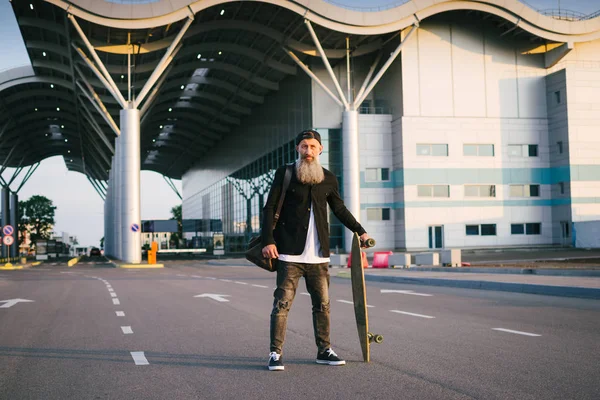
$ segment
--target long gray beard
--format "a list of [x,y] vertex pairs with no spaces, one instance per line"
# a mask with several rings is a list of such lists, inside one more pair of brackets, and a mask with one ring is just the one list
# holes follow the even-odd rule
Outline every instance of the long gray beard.
[[309,162],[300,158],[296,161],[296,170],[297,176],[300,181],[305,184],[316,184],[321,183],[324,179],[324,172],[319,160],[315,157],[312,162]]

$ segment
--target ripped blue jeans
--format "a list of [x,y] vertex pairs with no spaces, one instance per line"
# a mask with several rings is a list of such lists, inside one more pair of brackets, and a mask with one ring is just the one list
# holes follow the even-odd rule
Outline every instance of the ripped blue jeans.
[[274,293],[274,303],[270,318],[270,351],[282,354],[283,345],[285,340],[288,314],[294,299],[300,278],[304,276],[307,290],[311,297],[314,334],[318,351],[322,352],[331,347],[330,342],[330,300],[328,291],[330,280],[328,263],[316,264],[309,264],[278,261],[277,276],[277,287]]

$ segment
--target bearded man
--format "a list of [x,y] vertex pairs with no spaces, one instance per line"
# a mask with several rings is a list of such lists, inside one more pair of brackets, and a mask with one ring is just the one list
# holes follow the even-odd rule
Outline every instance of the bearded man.
[[272,230],[276,209],[282,190],[282,184],[287,166],[280,167],[276,172],[268,198],[263,210],[262,233],[263,257],[277,259],[277,287],[274,293],[274,302],[270,318],[270,350],[268,368],[273,371],[284,370],[282,354],[286,331],[288,314],[294,299],[300,278],[305,277],[307,290],[311,297],[314,334],[317,348],[316,363],[328,365],[344,365],[345,361],[332,350],[330,339],[330,309],[329,288],[330,278],[328,268],[330,259],[329,236],[329,227],[327,215],[327,203],[336,216],[348,229],[359,234],[363,242],[369,238],[365,230],[345,206],[339,194],[339,186],[336,176],[319,164],[319,156],[323,149],[320,133],[313,130],[306,130],[296,136],[296,149],[299,156],[294,166],[291,180],[285,195],[277,226]]

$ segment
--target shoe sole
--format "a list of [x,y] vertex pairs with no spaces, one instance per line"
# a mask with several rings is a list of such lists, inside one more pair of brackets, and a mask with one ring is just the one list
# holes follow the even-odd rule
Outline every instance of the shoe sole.
[[344,361],[336,361],[338,362],[332,361],[320,360],[316,360],[316,363],[325,365],[338,366],[344,365],[347,363]]
[[270,366],[267,368],[271,371],[282,371],[284,370],[284,366]]

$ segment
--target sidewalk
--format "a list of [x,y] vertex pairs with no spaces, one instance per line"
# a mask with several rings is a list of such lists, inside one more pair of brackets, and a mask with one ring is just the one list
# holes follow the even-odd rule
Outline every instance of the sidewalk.
[[[377,269],[369,268],[365,269],[365,281],[371,281],[462,288],[513,292],[568,297],[575,297],[591,299],[600,299],[600,269],[563,269],[559,268],[545,269],[517,268],[449,268],[417,267],[406,269]],[[224,266],[243,266],[254,267],[251,263],[244,259],[230,259],[208,260],[207,265]],[[350,278],[349,268],[334,267],[330,269],[331,277]]]

